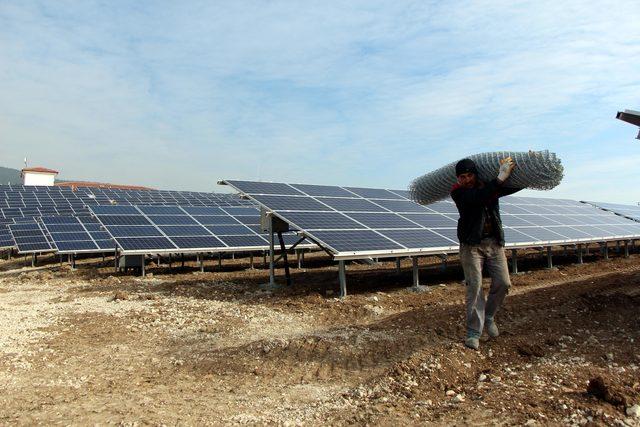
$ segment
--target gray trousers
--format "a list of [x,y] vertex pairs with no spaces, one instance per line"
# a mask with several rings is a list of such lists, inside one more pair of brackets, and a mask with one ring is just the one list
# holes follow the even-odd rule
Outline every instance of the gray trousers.
[[[485,321],[492,321],[509,290],[511,283],[504,249],[494,238],[482,239],[480,245],[472,245],[460,244],[460,260],[464,272],[466,287],[466,318],[467,336],[477,338],[481,336]],[[482,274],[483,264],[491,279],[491,285],[486,302],[482,286]]]

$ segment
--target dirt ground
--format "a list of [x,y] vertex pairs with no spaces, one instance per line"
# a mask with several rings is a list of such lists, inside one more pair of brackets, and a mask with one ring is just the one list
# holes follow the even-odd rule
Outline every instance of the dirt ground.
[[248,259],[225,259],[220,272],[216,260],[207,260],[207,272],[200,273],[193,262],[182,268],[151,265],[145,278],[113,272],[112,260],[82,259],[75,271],[44,256],[36,268],[25,267],[23,258],[0,261],[0,425],[32,424],[201,425],[240,424],[307,425],[396,425],[419,424],[454,425],[640,425],[640,418],[625,415],[640,399],[640,254],[626,258],[614,254],[609,261],[593,253],[578,266],[573,255],[556,254],[556,268],[547,271],[544,260],[534,252],[519,263],[524,273],[512,276],[513,286],[498,320],[502,336],[490,340],[484,335],[479,352],[462,346],[464,289],[461,272],[453,258],[444,272],[436,259],[422,259],[421,283],[428,286],[427,292],[411,292],[411,260],[404,260],[399,274],[393,261],[372,265],[348,264],[349,297],[339,300],[336,265],[321,254],[307,256],[303,269],[292,268],[293,286],[269,291],[259,285],[268,281],[267,269],[248,269]]

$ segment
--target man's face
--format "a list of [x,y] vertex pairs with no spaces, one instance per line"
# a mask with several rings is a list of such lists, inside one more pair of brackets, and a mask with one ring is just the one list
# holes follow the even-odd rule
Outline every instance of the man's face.
[[476,174],[472,172],[469,172],[458,175],[457,179],[459,184],[463,187],[468,188],[473,188],[476,184]]

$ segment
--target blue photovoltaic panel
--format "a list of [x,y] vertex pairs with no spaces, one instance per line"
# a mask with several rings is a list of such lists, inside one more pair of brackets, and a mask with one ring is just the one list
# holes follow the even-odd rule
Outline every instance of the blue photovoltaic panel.
[[[344,212],[388,212],[388,210],[383,207],[365,199],[351,198],[335,198],[323,197],[318,199],[319,201],[329,206],[329,208],[325,207],[324,209],[315,209],[318,210],[326,210],[330,211],[332,210]],[[270,209],[279,210],[274,207],[271,207],[271,205],[267,205]]]
[[287,184],[279,183],[260,182],[244,181],[228,181],[231,185],[235,184],[245,189],[248,193],[255,194],[260,194],[295,195],[302,195],[303,193],[293,188]]
[[210,252],[244,250],[263,250],[268,248],[268,241],[259,235],[259,231],[242,224],[242,220],[252,225],[260,222],[259,211],[254,208],[240,208],[233,211],[246,215],[235,217],[225,212],[226,207],[222,209],[212,209],[196,207],[180,207],[134,206],[123,214],[119,214],[117,210],[99,209],[103,213],[95,216],[124,253],[197,252]]
[[310,197],[298,196],[293,196],[263,195],[258,195],[253,198],[263,205],[271,207],[276,210],[290,210],[313,211],[326,211],[331,209]]
[[292,184],[292,186],[301,191],[311,196],[318,196],[341,197],[347,197],[351,198],[355,195],[353,193],[342,188],[333,186],[318,185],[298,184]]
[[368,199],[402,199],[402,197],[395,194],[388,190],[382,189],[365,188],[353,187],[343,187],[347,190],[361,197]]
[[352,213],[348,216],[356,221],[357,221],[369,228],[374,229],[386,229],[393,228],[397,229],[417,227],[420,226],[394,213]]
[[54,250],[46,237],[43,228],[35,221],[17,224],[9,224],[9,228],[19,253],[34,253],[49,252]]
[[315,231],[313,234],[314,237],[323,242],[330,242],[329,246],[339,252],[379,251],[401,250],[405,248],[389,239],[384,237],[372,230],[341,230],[339,231]]
[[416,213],[425,213],[430,211],[424,207],[413,202],[408,201],[404,200],[374,200],[375,203],[383,207],[392,212],[405,213],[415,212]]
[[414,230],[387,230],[380,232],[385,236],[409,248],[415,248],[446,247],[450,247],[457,244],[457,242],[446,238],[428,229],[418,229]]
[[317,229],[362,229],[367,227],[342,214],[337,212],[291,212],[287,214],[287,220],[294,224],[302,229],[306,229],[310,230]]

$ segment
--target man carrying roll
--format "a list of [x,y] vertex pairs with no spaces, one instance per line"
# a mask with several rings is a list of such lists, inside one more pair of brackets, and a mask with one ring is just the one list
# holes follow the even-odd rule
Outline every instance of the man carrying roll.
[[[504,248],[504,235],[500,216],[498,198],[515,193],[521,189],[506,188],[502,186],[510,175],[515,165],[510,157],[500,161],[500,166],[497,178],[485,183],[478,178],[478,173],[475,163],[469,159],[463,159],[456,164],[457,183],[452,187],[451,194],[459,212],[457,234],[460,244],[460,260],[464,272],[466,287],[466,333],[465,346],[476,350],[479,348],[479,340],[485,325],[490,337],[497,337],[499,333],[494,317],[508,292],[511,283]],[[491,279],[491,285],[486,301],[482,287],[482,270],[485,265]]]

